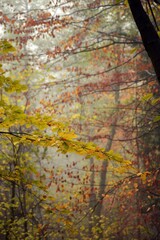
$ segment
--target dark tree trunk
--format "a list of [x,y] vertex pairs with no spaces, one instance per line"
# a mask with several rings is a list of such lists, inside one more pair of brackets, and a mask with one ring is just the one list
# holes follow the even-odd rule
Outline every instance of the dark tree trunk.
[[142,38],[143,44],[150,58],[154,68],[159,84],[160,84],[160,39],[156,31],[156,30],[148,16],[143,8],[142,3],[141,5],[141,0],[128,0],[131,11],[134,19]]

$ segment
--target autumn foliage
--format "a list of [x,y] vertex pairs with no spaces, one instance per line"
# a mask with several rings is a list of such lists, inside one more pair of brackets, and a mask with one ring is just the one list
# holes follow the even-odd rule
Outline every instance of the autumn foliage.
[[[0,20],[1,24],[0,55],[0,156],[0,239],[13,240],[61,240],[80,239],[85,240],[118,239],[133,240],[158,240],[160,235],[160,191],[159,186],[160,180],[159,157],[160,159],[159,95],[160,91],[153,68],[144,49],[141,39],[134,24],[126,1],[67,1],[44,1],[24,0],[22,4],[17,1],[8,1],[1,1]],[[159,26],[159,7],[153,2],[151,6]],[[148,9],[146,0],[144,6],[149,17],[153,17],[152,12]]]

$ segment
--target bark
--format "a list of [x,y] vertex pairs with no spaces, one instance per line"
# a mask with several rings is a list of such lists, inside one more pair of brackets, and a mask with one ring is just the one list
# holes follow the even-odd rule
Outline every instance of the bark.
[[144,9],[141,3],[141,0],[128,0],[130,8],[131,11],[136,24],[139,31],[141,35],[144,47],[147,52],[149,57],[150,57],[152,63],[157,77],[158,82],[160,85],[160,39],[156,30]]

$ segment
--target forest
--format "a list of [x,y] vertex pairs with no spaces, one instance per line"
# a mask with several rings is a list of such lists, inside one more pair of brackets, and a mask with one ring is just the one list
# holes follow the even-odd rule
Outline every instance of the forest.
[[0,240],[160,240],[160,235],[160,0],[0,0],[0,7]]

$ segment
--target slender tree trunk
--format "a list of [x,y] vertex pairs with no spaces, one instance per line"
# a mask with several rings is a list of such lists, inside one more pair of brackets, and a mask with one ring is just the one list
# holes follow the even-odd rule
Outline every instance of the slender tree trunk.
[[[135,119],[135,129],[137,130],[135,130],[137,138],[136,141],[137,155],[138,171],[139,172],[143,172],[144,170],[144,165],[142,157],[141,159],[140,143],[138,138],[139,134],[138,116],[138,112],[136,104],[135,107],[135,113],[134,111]],[[136,206],[137,214],[135,223],[136,222],[135,228],[137,229],[136,234],[137,239],[140,240],[141,238],[141,230],[139,226],[141,225],[140,216],[139,217],[140,206],[141,197],[142,199],[143,197],[139,191],[137,191],[135,195],[136,197]],[[135,99],[138,100],[137,89],[137,85],[136,87],[136,91],[135,95],[136,93]],[[140,184],[140,182],[138,179],[138,184]]]
[[[107,160],[104,160],[102,164],[102,170],[100,174],[100,188],[98,196],[98,199],[101,199],[102,196],[105,192],[107,176],[108,162]],[[110,132],[110,139],[109,139],[105,148],[105,151],[109,151],[111,149],[113,141],[116,131],[116,126],[118,118],[116,117],[115,117],[112,124]],[[118,111],[118,107],[120,95],[119,87],[118,83],[115,87],[115,103],[117,107],[116,111]],[[102,203],[99,203],[96,209],[95,215],[96,214],[99,219],[102,213],[102,209],[103,205]],[[99,234],[98,232],[99,238],[97,239],[102,240],[103,238],[103,229],[101,227],[101,223],[99,223]]]
[[[92,209],[96,202],[96,196],[94,188],[95,182],[95,173],[94,164],[94,160],[92,157],[90,160],[90,169],[91,173],[90,178],[90,194],[89,205],[89,209]],[[92,236],[92,225],[93,227],[92,219],[92,215],[90,215],[89,218],[89,236]]]
[[12,223],[14,221],[15,217],[15,206],[14,208],[15,200],[15,194],[16,186],[14,180],[11,185],[11,205],[10,209],[11,213],[11,217]]
[[157,32],[156,32],[155,28],[152,23],[144,9],[141,3],[141,0],[128,0],[131,11],[134,19],[142,38],[143,44],[150,58],[154,68],[159,84],[160,84],[160,39]]
[[27,209],[26,196],[26,192],[24,189],[23,196],[23,216],[25,220],[24,223],[24,231],[25,235],[24,235],[26,239],[28,236],[28,230],[27,215],[27,211],[26,207]]

